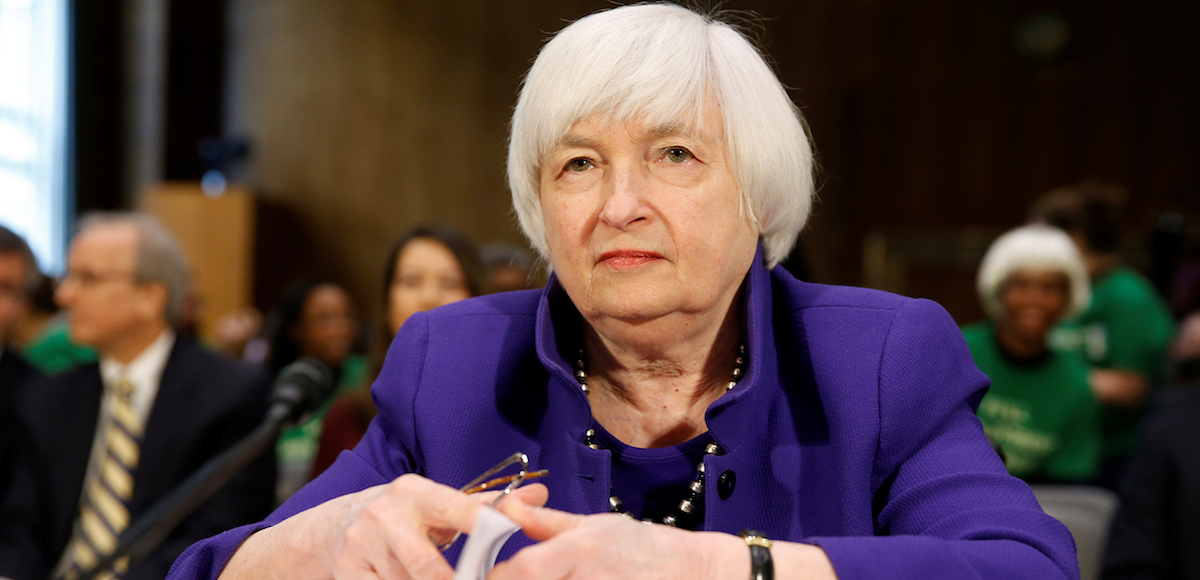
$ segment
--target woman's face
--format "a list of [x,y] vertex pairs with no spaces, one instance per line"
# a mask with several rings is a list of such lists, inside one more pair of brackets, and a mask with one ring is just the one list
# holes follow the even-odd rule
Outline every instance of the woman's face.
[[349,296],[342,288],[332,284],[323,284],[314,288],[308,295],[302,307],[300,319],[295,328],[293,338],[299,347],[302,356],[314,356],[334,367],[339,367],[344,359],[349,353],[358,330],[358,324],[353,306]]
[[1046,335],[1064,314],[1068,305],[1069,281],[1063,273],[1052,270],[1031,269],[1018,271],[1009,276],[1002,288],[1000,297],[1004,310],[1004,319],[1000,322],[1024,339],[1031,340],[1043,340]]
[[603,316],[630,322],[645,321],[672,314],[697,315],[731,303],[755,255],[758,235],[750,220],[739,211],[740,195],[725,149],[722,125],[717,107],[711,105],[699,126],[650,126],[637,122],[613,122],[605,118],[590,117],[575,124],[560,144],[543,155],[540,176],[540,198],[548,239],[549,257],[557,277],[581,313],[591,321]]
[[392,284],[389,290],[387,317],[391,333],[395,335],[407,319],[413,314],[471,297],[464,273],[454,253],[442,243],[428,238],[415,238],[406,244],[398,255]]

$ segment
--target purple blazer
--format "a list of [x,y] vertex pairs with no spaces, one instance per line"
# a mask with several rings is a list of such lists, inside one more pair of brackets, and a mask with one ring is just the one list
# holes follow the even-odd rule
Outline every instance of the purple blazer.
[[[841,579],[910,578],[1079,578],[1074,546],[1067,529],[1040,509],[1027,485],[1010,475],[985,438],[974,411],[988,387],[952,318],[938,304],[870,290],[802,283],[780,268],[764,269],[759,252],[744,292],[750,362],[746,377],[707,409],[707,426],[726,454],[704,457],[706,474],[735,473],[733,492],[723,499],[715,486],[705,486],[705,529],[736,533],[751,527],[773,539],[817,544],[824,549]],[[363,441],[261,523],[237,528],[194,545],[177,560],[168,578],[216,578],[237,546],[251,533],[337,496],[385,483],[411,471],[458,488],[515,451],[527,453],[533,469],[548,469],[549,507],[584,514],[608,511],[610,451],[586,447],[582,440],[592,421],[589,404],[572,375],[571,355],[581,342],[580,316],[553,278],[545,290],[498,294],[464,301],[412,316],[396,337],[372,394],[380,411]],[[518,532],[499,555],[502,560],[532,541]],[[446,554],[455,563],[462,541]]]

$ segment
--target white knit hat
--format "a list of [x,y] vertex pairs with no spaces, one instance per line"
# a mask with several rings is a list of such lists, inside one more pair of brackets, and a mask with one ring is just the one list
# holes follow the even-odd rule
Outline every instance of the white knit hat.
[[1091,298],[1090,282],[1086,267],[1080,254],[1072,240],[1062,230],[1043,224],[1033,224],[1014,229],[997,238],[985,254],[977,276],[977,289],[985,312],[993,319],[999,319],[1004,311],[999,294],[1005,281],[1016,271],[1035,269],[1059,271],[1067,277],[1069,284],[1069,304],[1064,318],[1080,313],[1089,306]]

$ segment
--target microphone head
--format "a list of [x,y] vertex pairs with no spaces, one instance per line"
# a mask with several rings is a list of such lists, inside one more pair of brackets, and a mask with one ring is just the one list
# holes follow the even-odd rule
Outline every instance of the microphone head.
[[271,414],[277,414],[288,422],[294,424],[303,417],[317,410],[335,390],[335,380],[333,371],[322,361],[314,357],[303,357],[283,368],[275,381],[271,399]]

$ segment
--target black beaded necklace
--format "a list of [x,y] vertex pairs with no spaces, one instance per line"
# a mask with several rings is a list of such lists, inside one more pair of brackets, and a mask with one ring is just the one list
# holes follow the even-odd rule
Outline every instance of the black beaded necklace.
[[[705,466],[702,458],[696,469],[696,477],[688,487],[688,492],[673,511],[664,516],[659,522],[648,518],[643,519],[644,524],[659,523],[669,526],[695,530],[704,519],[703,493],[705,482]],[[746,358],[746,349],[744,345],[739,345],[731,380],[726,387],[726,391],[732,390],[745,374]],[[584,395],[590,395],[584,350],[580,348],[575,367],[575,376]],[[611,513],[618,513],[632,518],[635,517],[626,510],[621,499],[610,491],[609,506]],[[594,449],[599,449],[594,429],[589,428],[584,434],[584,444]],[[704,455],[721,455],[724,451],[715,441],[705,446]]]

